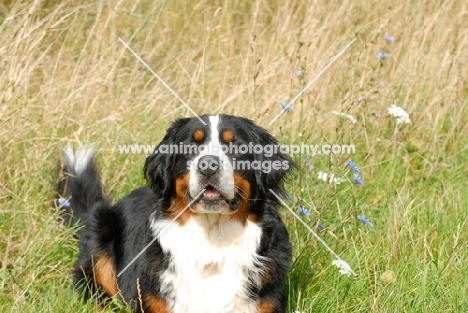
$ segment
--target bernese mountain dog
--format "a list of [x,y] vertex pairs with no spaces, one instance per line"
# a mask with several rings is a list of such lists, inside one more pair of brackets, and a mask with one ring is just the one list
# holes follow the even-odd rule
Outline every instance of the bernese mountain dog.
[[118,297],[130,305],[134,312],[159,313],[275,313],[286,312],[285,279],[291,263],[292,249],[286,228],[278,212],[279,202],[275,194],[284,194],[283,181],[295,164],[279,147],[275,138],[249,119],[226,115],[204,115],[199,118],[183,118],[175,121],[153,153],[145,160],[144,173],[147,183],[114,204],[104,196],[93,158],[94,148],[81,148],[75,151],[70,146],[64,149],[57,192],[61,209],[66,223],[82,225],[77,234],[79,241],[79,253],[74,272],[76,286],[88,297],[99,292],[107,297]]

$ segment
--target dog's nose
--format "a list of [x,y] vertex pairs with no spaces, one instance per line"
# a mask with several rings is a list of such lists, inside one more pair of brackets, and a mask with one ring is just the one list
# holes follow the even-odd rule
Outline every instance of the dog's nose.
[[217,172],[218,172],[220,165],[220,160],[218,156],[212,155],[205,155],[199,159],[198,166],[198,171],[206,177],[208,178]]

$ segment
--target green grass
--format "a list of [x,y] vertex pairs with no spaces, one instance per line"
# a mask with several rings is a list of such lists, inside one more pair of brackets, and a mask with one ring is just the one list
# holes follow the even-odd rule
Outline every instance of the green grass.
[[[295,156],[300,168],[290,178],[287,189],[293,200],[286,201],[295,211],[303,204],[312,214],[302,218],[315,230],[318,220],[327,226],[316,232],[358,273],[357,277],[342,276],[331,263],[334,258],[287,210],[282,210],[294,247],[294,262],[288,277],[289,312],[466,312],[468,308],[466,293],[468,260],[467,215],[468,197],[465,187],[468,157],[468,58],[467,6],[462,0],[373,2],[363,1],[186,1],[89,1],[7,1],[0,4],[0,160],[0,312],[105,312],[122,305],[115,303],[103,307],[93,301],[84,303],[72,289],[72,267],[78,251],[72,230],[59,225],[52,201],[59,148],[69,141],[75,144],[99,143],[97,158],[106,192],[116,200],[143,183],[142,169],[145,155],[119,155],[117,144],[157,144],[165,130],[176,117],[193,116],[117,39],[121,37],[198,113],[228,113],[249,117],[275,135],[282,143],[355,144],[356,154],[308,156],[315,169],[310,172],[303,162],[307,155]],[[295,102],[293,111],[283,115],[272,126],[267,124],[281,109],[279,101],[289,101],[354,37],[357,41]],[[410,113],[411,125],[396,125],[395,119],[387,114],[387,108],[393,103]],[[354,185],[351,171],[343,166],[349,157],[359,166],[365,186]],[[331,172],[347,180],[337,186],[317,179],[318,171]],[[356,124],[330,112],[343,111],[357,118]],[[367,227],[356,219],[362,214],[375,225]],[[376,57],[379,50],[390,53],[385,60]],[[385,33],[395,36],[395,42],[385,41]],[[292,76],[295,70],[305,70],[303,77]]]

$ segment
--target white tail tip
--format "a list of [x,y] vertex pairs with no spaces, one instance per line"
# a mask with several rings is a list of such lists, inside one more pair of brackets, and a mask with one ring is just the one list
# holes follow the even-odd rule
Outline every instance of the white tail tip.
[[77,175],[79,175],[86,169],[92,158],[96,150],[96,144],[91,144],[87,146],[80,147],[75,151],[70,143],[65,146],[63,150],[62,155],[64,159],[67,164],[67,166],[74,170]]

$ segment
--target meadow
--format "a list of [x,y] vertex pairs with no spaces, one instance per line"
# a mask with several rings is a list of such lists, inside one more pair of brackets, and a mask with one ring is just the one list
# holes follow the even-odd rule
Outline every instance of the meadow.
[[[299,167],[289,178],[285,203],[338,254],[358,276],[342,274],[331,262],[336,259],[286,207],[281,210],[294,246],[293,264],[287,280],[288,312],[468,312],[468,263],[468,194],[466,188],[468,153],[468,2],[460,0],[434,1],[308,1],[294,0],[252,1],[48,0],[21,0],[0,2],[0,312],[128,312],[124,304],[115,301],[103,307],[94,301],[83,302],[72,287],[72,268],[78,251],[73,229],[60,225],[53,200],[57,163],[62,146],[71,142],[75,147],[95,142],[99,146],[96,158],[106,193],[116,200],[144,182],[142,170],[146,154],[119,154],[118,144],[157,144],[173,120],[194,115],[122,44],[123,40],[198,114],[232,114],[248,117],[275,135],[281,144],[344,144],[356,146],[353,154],[300,154],[293,156]],[[269,122],[354,38],[352,45],[270,126]],[[388,110],[393,104],[409,114],[410,123],[401,122]]]

